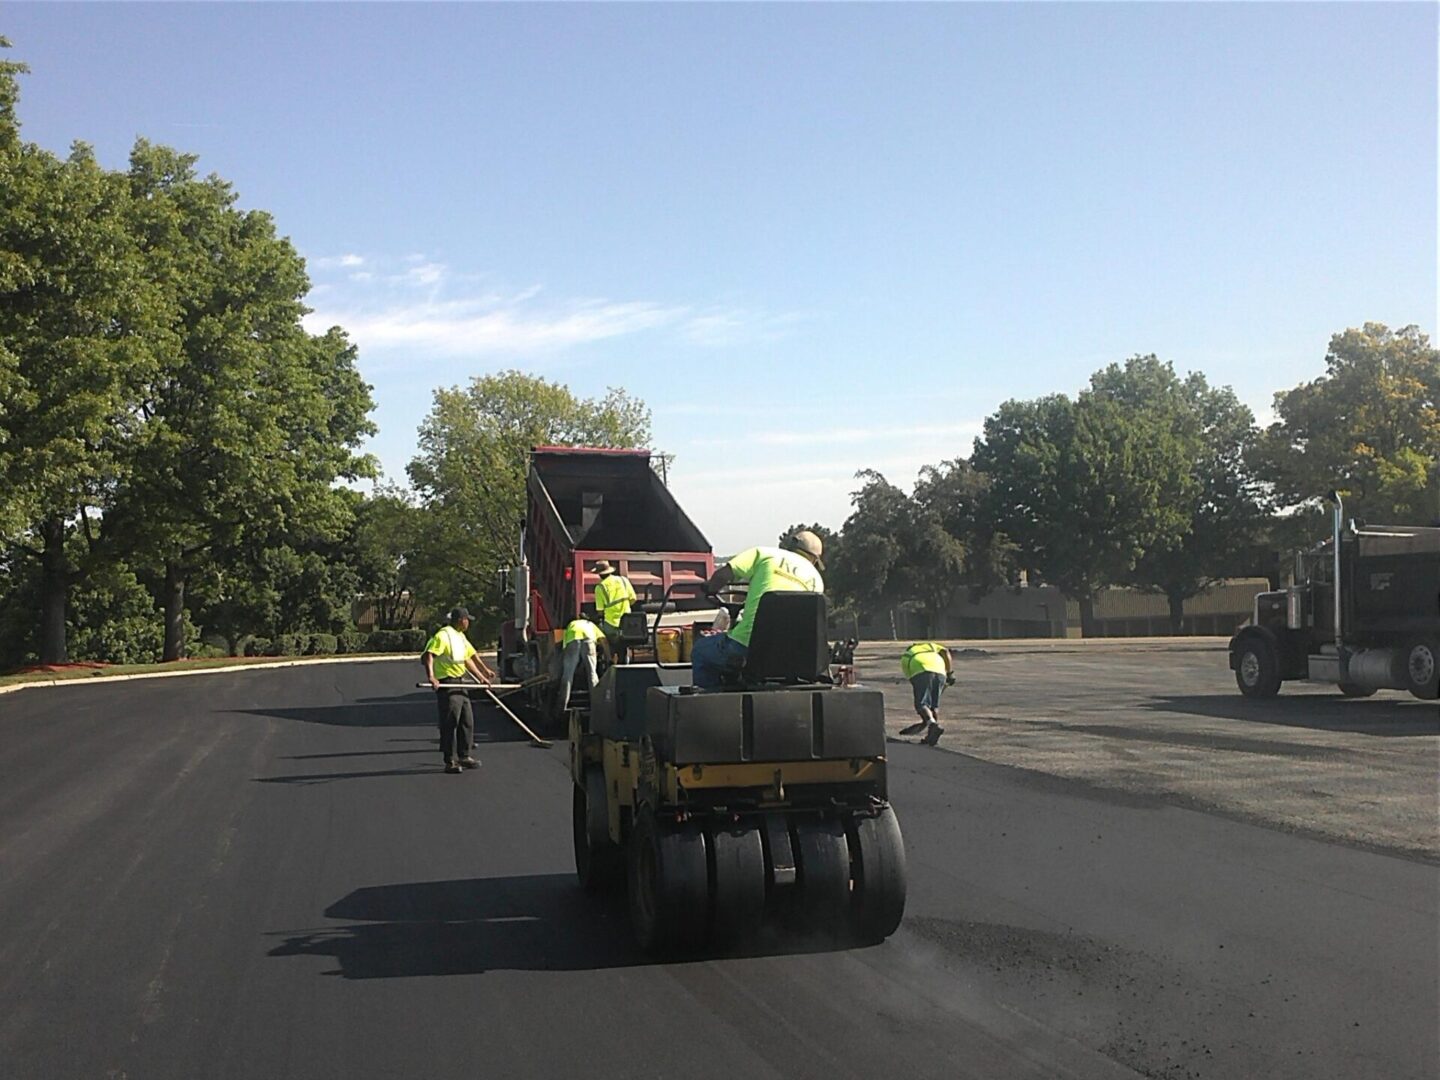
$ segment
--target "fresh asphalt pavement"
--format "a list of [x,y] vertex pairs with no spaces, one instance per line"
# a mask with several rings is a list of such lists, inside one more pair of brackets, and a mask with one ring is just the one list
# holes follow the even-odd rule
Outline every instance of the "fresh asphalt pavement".
[[495,712],[479,709],[482,769],[456,776],[441,773],[430,694],[413,690],[414,662],[322,665],[26,691],[0,697],[0,1075],[19,1078],[602,1077],[1110,1077],[1430,1080],[1440,1072],[1440,916],[1434,863],[1317,839],[1147,795],[903,743],[891,743],[891,792],[907,841],[911,898],[901,930],[881,946],[842,950],[800,940],[771,941],[760,955],[649,963],[630,944],[623,902],[592,902],[573,883],[565,745],[535,749]]

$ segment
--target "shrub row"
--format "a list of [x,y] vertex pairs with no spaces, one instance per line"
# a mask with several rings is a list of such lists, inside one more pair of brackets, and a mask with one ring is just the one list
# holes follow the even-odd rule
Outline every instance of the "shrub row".
[[357,631],[347,631],[338,635],[326,633],[286,633],[272,639],[256,637],[246,640],[243,650],[244,656],[255,657],[302,656],[389,652],[417,652],[424,648],[429,636],[424,629],[405,630],[378,630],[368,633]]

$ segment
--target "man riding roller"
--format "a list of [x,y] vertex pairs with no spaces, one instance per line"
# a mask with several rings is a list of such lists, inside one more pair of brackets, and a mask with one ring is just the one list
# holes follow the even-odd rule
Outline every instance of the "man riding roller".
[[757,547],[741,552],[712,574],[706,584],[706,593],[715,594],[733,583],[746,583],[749,587],[743,611],[729,632],[701,637],[692,647],[692,675],[694,685],[700,689],[717,689],[723,685],[727,677],[739,672],[744,665],[760,599],[768,591],[796,591],[823,592],[823,543],[816,534],[803,529],[789,537],[781,548]]

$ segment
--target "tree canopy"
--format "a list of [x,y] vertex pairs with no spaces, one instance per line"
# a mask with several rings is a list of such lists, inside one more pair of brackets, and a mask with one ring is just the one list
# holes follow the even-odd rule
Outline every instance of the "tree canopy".
[[420,427],[418,453],[406,470],[429,521],[416,555],[415,580],[423,598],[441,607],[463,598],[470,607],[498,615],[500,609],[494,571],[517,558],[518,525],[524,515],[529,451],[540,444],[630,448],[645,446],[651,438],[649,409],[622,389],[612,389],[599,399],[578,398],[565,385],[512,370],[474,378],[469,385],[435,390],[433,408]]

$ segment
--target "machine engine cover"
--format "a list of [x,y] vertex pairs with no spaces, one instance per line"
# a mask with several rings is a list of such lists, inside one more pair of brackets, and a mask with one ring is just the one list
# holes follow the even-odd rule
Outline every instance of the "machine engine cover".
[[677,765],[796,761],[880,757],[885,753],[884,699],[881,691],[808,686],[750,691],[685,693],[672,686],[654,686],[647,691],[647,728],[657,758]]

